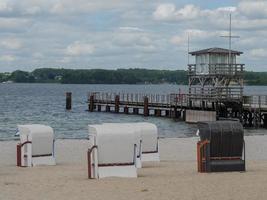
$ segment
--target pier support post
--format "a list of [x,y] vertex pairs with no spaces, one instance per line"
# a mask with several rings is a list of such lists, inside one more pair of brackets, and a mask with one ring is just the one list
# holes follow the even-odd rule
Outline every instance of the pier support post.
[[174,107],[173,111],[172,109],[171,112],[170,116],[171,114],[171,118],[175,118],[174,119],[176,118],[177,107]]
[[263,123],[263,127],[266,128],[267,128],[267,114],[262,115],[264,116]]
[[183,115],[183,121],[186,121],[186,110],[185,109],[182,111]]
[[110,106],[108,105],[106,105],[106,112],[110,112]]
[[66,95],[66,110],[71,110],[72,108],[72,93],[71,92],[67,92]]
[[253,114],[250,110],[249,115],[248,121],[249,123],[249,127],[253,127]]
[[180,110],[176,110],[175,114],[175,118],[180,119],[181,117],[181,111]]
[[146,95],[144,98],[144,114],[145,118],[146,116],[150,116],[149,115],[148,102],[149,104],[148,98]]
[[216,110],[215,106],[215,103],[213,101],[212,104],[212,110],[215,111]]
[[165,113],[165,117],[170,117],[170,110],[166,110]]
[[98,105],[98,111],[101,112],[101,110],[102,106],[100,105]]
[[202,108],[204,111],[205,107],[205,101],[202,101]]
[[115,113],[119,113],[119,107],[120,101],[120,97],[121,96],[117,95],[115,97]]
[[139,108],[133,108],[133,114],[139,114]]
[[92,112],[94,111],[94,95],[91,95],[89,101],[89,111]]
[[189,102],[189,108],[191,109],[193,104],[191,99]]
[[161,110],[159,109],[155,109],[155,116],[160,117],[161,117]]
[[127,114],[129,113],[129,109],[126,105],[126,107],[124,107],[124,113]]

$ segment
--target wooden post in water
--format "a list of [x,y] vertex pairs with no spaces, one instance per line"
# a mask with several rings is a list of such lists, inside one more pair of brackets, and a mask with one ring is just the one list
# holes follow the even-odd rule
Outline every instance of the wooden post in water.
[[181,117],[181,110],[176,110],[175,114],[175,118],[180,119]]
[[205,107],[205,101],[202,101],[202,108],[204,111]]
[[66,110],[71,110],[72,108],[72,93],[71,92],[67,92],[66,95]]
[[190,109],[194,106],[192,106],[193,104],[191,99],[189,102],[189,107]]
[[92,112],[94,111],[94,95],[90,95],[89,104],[89,111]]
[[176,116],[177,109],[176,105],[172,111],[171,109],[171,118],[174,118],[175,120]]
[[101,110],[102,106],[100,105],[98,105],[98,111],[101,112]]
[[108,105],[106,105],[106,112],[110,112],[110,106]]
[[168,117],[170,117],[170,110],[166,110],[165,112],[165,116]]
[[124,113],[127,114],[129,113],[129,109],[126,105],[124,108]]
[[215,111],[216,110],[215,106],[215,102],[212,102],[212,110]]
[[144,115],[145,117],[149,116],[149,111],[148,107],[149,101],[147,96],[145,96],[144,99]]
[[139,114],[139,108],[135,108],[137,107],[133,108],[133,114]]
[[183,116],[183,121],[186,121],[186,110],[185,108],[182,112]]
[[249,120],[248,118],[249,122],[249,127],[253,127],[253,115],[252,111],[249,111]]
[[267,128],[267,114],[264,114],[263,127],[266,128]]
[[160,117],[161,117],[161,110],[159,109],[155,109],[155,116]]
[[120,101],[120,97],[121,96],[117,95],[115,97],[115,113],[119,113],[119,107]]

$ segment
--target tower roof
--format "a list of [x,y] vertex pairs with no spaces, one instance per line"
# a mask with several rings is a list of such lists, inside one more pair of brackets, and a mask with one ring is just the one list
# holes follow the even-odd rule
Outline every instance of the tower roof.
[[[229,54],[229,49],[220,48],[214,47],[215,48],[210,48],[196,51],[190,52],[188,53],[192,55],[208,54]],[[232,50],[231,49],[231,54],[237,55],[241,55],[243,52]]]

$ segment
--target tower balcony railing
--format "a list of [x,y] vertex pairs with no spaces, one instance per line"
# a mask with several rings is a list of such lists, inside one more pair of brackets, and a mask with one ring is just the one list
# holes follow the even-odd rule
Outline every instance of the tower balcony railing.
[[226,64],[222,63],[218,64],[207,64],[201,63],[203,64],[189,64],[188,67],[188,75],[192,76],[197,75],[218,75],[237,76],[242,76],[244,72],[244,64]]
[[229,101],[233,100],[242,101],[243,97],[243,87],[237,86],[227,87],[223,87],[222,85],[222,87],[204,88],[198,87],[194,87],[190,89],[189,96],[190,99],[208,100],[225,101],[225,100]]

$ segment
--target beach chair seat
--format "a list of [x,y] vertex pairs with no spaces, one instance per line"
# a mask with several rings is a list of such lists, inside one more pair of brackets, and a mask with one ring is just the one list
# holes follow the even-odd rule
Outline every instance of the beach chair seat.
[[198,172],[215,172],[238,171],[245,171],[245,146],[243,129],[242,124],[236,121],[219,121],[215,122],[198,122],[198,129],[200,140],[197,144],[197,154]]
[[211,159],[210,164],[210,170],[211,172],[232,171],[245,171],[245,161],[241,159],[225,160],[215,160]]
[[131,129],[124,129],[120,126],[109,125],[89,125],[89,138],[88,161],[88,178],[92,179],[97,179],[107,177],[137,177],[137,168],[136,164],[138,151],[137,145],[137,141],[135,132]]
[[30,125],[18,125],[18,129],[20,137],[20,142],[17,146],[17,166],[24,167],[30,167],[40,165],[55,165],[56,163],[54,155],[54,133],[52,128],[48,126],[37,124],[32,124]]

